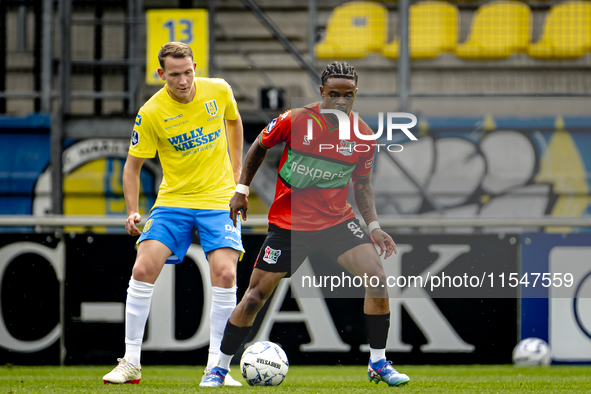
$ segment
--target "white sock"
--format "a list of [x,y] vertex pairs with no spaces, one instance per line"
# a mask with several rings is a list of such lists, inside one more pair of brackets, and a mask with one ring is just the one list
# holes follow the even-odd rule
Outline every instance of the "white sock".
[[230,363],[233,357],[233,355],[227,355],[220,351],[218,356],[219,360],[217,366],[226,370],[230,370]]
[[131,278],[127,292],[126,309],[126,336],[125,340],[126,346],[126,350],[125,357],[128,357],[131,364],[140,365],[140,360],[141,346],[144,334],[145,327],[149,312],[151,300],[153,292],[154,284],[137,281]]
[[210,342],[207,368],[210,369],[216,366],[220,352],[221,341],[228,320],[236,305],[236,286],[230,288],[212,287],[212,303],[210,317]]
[[370,359],[372,363],[374,363],[382,359],[385,359],[386,357],[385,352],[385,348],[383,349],[376,349],[370,348]]

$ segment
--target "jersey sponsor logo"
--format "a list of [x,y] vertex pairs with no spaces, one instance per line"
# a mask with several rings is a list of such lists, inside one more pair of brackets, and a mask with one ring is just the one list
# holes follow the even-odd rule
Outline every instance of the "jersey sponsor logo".
[[364,237],[364,233],[363,231],[355,221],[352,221],[348,223],[347,226],[355,236],[362,239]]
[[149,219],[144,226],[143,231],[145,233],[149,231],[152,226],[153,222],[153,219]]
[[304,135],[304,139],[303,144],[306,145],[310,145],[310,141],[308,135]]
[[351,142],[346,140],[341,140],[338,151],[341,154],[345,156],[350,156],[354,153],[353,152],[355,145],[355,141]]
[[131,139],[131,143],[132,147],[135,147],[139,142],[139,135],[138,131],[134,130],[133,130]]
[[292,174],[297,174],[302,175],[305,177],[309,177],[313,180],[317,179],[332,180],[336,177],[341,178],[345,177],[348,173],[343,171],[335,172],[327,171],[320,168],[314,168],[303,164],[299,164],[293,160],[291,167]]
[[366,161],[365,164],[365,169],[369,169],[370,168],[373,166],[374,158],[371,159]]
[[285,111],[281,117],[281,120],[283,120],[289,115],[290,111],[286,111],[286,113]]
[[218,107],[216,101],[217,100],[211,100],[204,103],[207,112],[210,116],[214,116],[216,115],[218,111]]
[[165,124],[166,122],[180,118],[184,117],[183,116],[183,114],[179,114],[179,115],[172,117],[171,117],[164,119]]
[[232,226],[228,224],[225,225],[225,230],[226,232],[230,232],[235,234],[239,236],[241,236],[240,232],[237,228]]
[[277,118],[275,118],[268,124],[265,130],[266,133],[270,133],[275,125],[277,120]]
[[167,139],[174,147],[178,151],[184,151],[208,144],[216,140],[220,137],[221,133],[221,129],[208,134],[203,134],[203,127],[192,130],[190,132],[181,134]]
[[305,156],[289,150],[288,158],[279,171],[279,176],[288,184],[290,188],[303,189],[308,187],[329,188],[342,188],[346,187],[351,178],[351,173],[355,168],[355,164],[329,162],[320,158]]
[[276,264],[280,255],[281,255],[282,251],[280,250],[273,249],[268,246],[267,246],[265,250],[265,254],[264,255],[263,260],[269,264]]
[[135,125],[140,126],[141,124],[142,119],[141,115],[137,114],[139,115],[136,116]]
[[181,122],[165,127],[164,130],[168,130],[185,124],[189,123],[189,120],[186,120]]

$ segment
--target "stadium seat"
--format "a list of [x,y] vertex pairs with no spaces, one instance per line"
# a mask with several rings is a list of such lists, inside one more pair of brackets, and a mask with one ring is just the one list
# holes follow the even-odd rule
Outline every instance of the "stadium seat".
[[[443,52],[453,52],[457,44],[458,18],[458,9],[453,5],[444,2],[436,1],[426,1],[411,6],[409,11],[410,19],[410,23],[409,40],[411,59],[416,60],[424,60],[437,57]],[[395,38],[392,42],[386,45],[382,51],[383,55],[388,58],[397,59],[399,51],[399,38]]]
[[528,47],[531,35],[531,12],[528,6],[520,2],[499,0],[491,2],[479,7],[473,16],[470,35],[465,43],[458,45],[455,52],[458,57],[467,60],[498,60],[508,58],[514,53],[526,52]]
[[329,17],[325,39],[320,43],[316,45],[316,57],[323,59],[350,58],[361,58],[372,52],[380,52],[387,38],[388,18],[387,10],[383,5],[371,2],[358,1],[344,4],[335,8]]
[[547,13],[544,25],[544,31],[541,40],[536,43],[529,46],[528,51],[529,56],[537,59],[548,60],[559,60],[574,59],[582,56],[587,52],[591,52],[591,3],[580,1],[568,1],[553,6]]

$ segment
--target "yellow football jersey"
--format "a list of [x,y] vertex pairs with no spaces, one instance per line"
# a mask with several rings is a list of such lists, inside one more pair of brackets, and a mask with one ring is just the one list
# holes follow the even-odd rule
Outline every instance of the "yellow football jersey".
[[222,79],[195,78],[196,95],[189,104],[182,104],[172,99],[164,87],[148,100],[138,113],[132,135],[129,154],[139,158],[153,158],[157,150],[162,165],[163,176],[155,206],[216,210],[229,210],[228,202],[234,192],[235,184],[228,149],[224,119],[235,120],[239,116],[236,103],[230,86]]

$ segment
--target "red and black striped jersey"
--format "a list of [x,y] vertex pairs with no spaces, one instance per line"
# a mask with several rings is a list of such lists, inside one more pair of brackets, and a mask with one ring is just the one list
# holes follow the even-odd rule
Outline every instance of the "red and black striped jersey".
[[[258,143],[262,148],[268,149],[282,142],[286,143],[278,168],[278,178],[274,200],[269,213],[269,222],[281,228],[299,231],[322,230],[355,217],[351,205],[347,202],[349,183],[353,177],[361,178],[369,176],[372,170],[375,151],[375,141],[361,139],[354,133],[354,117],[352,111],[349,115],[350,138],[339,139],[339,126],[331,123],[321,112],[321,103],[314,103],[305,107],[289,110],[270,122],[258,137]],[[373,131],[359,118],[358,131],[363,135],[372,135]],[[309,128],[313,134],[309,139]]]

